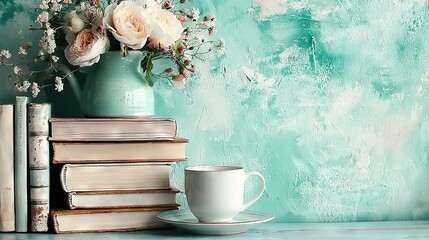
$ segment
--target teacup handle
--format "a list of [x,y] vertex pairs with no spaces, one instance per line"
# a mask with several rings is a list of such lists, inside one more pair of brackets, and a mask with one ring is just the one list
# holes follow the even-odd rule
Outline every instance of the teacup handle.
[[254,175],[258,177],[261,181],[261,186],[257,195],[250,200],[246,203],[243,206],[241,210],[242,211],[243,211],[248,207],[257,201],[262,195],[265,189],[265,180],[263,176],[260,172],[256,171],[250,171],[245,174],[245,182],[247,181],[250,176]]

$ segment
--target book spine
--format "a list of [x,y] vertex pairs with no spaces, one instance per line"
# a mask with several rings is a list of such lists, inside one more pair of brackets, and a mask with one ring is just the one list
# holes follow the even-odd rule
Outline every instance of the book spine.
[[28,187],[27,168],[28,164],[27,163],[27,109],[28,97],[20,96],[16,96],[15,115],[15,137],[14,141],[15,145],[15,201],[16,227],[16,232],[27,232],[28,228],[28,196],[27,191]]
[[61,185],[63,190],[68,193],[71,192],[71,191],[72,190],[68,189],[67,182],[67,172],[70,165],[71,164],[65,164],[61,169],[60,175],[60,179]]
[[48,232],[49,201],[49,184],[50,174],[49,163],[50,159],[48,138],[49,136],[49,123],[48,121],[51,116],[51,104],[28,104],[28,149],[29,165],[30,203],[30,232]]
[[59,233],[61,231],[59,231],[58,214],[52,211],[50,213],[50,219],[51,225],[50,225],[53,232],[55,233]]
[[13,120],[14,114],[13,109],[13,105],[0,105],[0,176],[0,232],[10,232],[15,230],[14,189],[14,155],[13,124]]
[[71,193],[67,193],[67,204],[70,210],[71,209],[75,209],[78,208],[74,205],[73,201],[73,197],[76,196],[76,192],[69,192]]

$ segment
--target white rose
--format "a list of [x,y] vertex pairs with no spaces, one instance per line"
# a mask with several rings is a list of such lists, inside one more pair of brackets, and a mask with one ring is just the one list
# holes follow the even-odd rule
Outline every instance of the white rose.
[[120,4],[114,3],[108,6],[105,11],[105,16],[103,19],[104,24],[118,41],[121,43],[121,47],[127,46],[133,49],[139,49],[143,47],[146,43],[149,36],[152,30],[149,19],[147,15],[147,10],[142,6],[132,1],[122,1]]
[[77,11],[73,11],[69,13],[68,13],[65,18],[65,25],[66,31],[74,33],[78,33],[84,29],[85,25],[86,25],[84,19],[75,12]]
[[99,61],[100,54],[104,53],[108,40],[107,36],[101,34],[95,33],[88,29],[83,29],[77,36],[73,43],[68,45],[65,50],[65,56],[69,63],[73,65],[78,65],[82,67],[89,66]]
[[[90,25],[92,26],[90,30],[94,33],[100,34],[104,34],[103,24],[102,21],[102,17],[94,17],[94,18]],[[80,32],[77,32],[67,31],[66,37],[65,38],[67,42],[67,43],[71,44],[75,41],[76,37],[76,35]]]
[[180,38],[183,31],[183,28],[180,21],[176,17],[173,13],[169,11],[164,9],[159,9],[161,10],[154,11],[150,13],[152,18],[152,33],[150,36],[150,40],[160,44],[165,47],[172,45],[176,41]]

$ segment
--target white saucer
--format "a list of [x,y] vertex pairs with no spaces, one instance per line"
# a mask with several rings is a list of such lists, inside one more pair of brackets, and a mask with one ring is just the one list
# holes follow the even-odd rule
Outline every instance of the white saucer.
[[164,222],[185,230],[200,234],[217,235],[238,234],[246,231],[252,227],[256,224],[263,223],[274,219],[274,215],[270,214],[250,211],[245,211],[238,214],[233,220],[229,222],[215,223],[209,223],[199,222],[195,216],[187,209],[185,210],[172,210],[159,213],[157,217],[160,221]]

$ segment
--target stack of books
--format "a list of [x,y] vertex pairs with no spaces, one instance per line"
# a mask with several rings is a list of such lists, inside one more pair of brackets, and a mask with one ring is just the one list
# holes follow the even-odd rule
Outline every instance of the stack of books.
[[57,233],[68,232],[89,232],[122,231],[157,228],[164,226],[156,218],[157,212],[178,208],[175,197],[178,191],[170,187],[169,173],[174,162],[186,160],[185,149],[188,139],[177,138],[177,125],[175,119],[155,118],[113,119],[97,118],[51,118],[51,105],[47,103],[29,103],[28,97],[17,95],[15,104],[0,104],[0,232],[46,232],[50,230]]
[[159,211],[178,209],[175,196],[178,191],[170,187],[170,169],[175,162],[186,160],[185,149],[188,139],[176,138],[177,132],[177,125],[175,119],[161,118],[50,118],[50,140],[52,152],[51,193],[51,201],[54,205],[50,213],[50,218],[52,229],[55,233],[80,232],[127,231],[158,228],[165,226],[155,218]]

